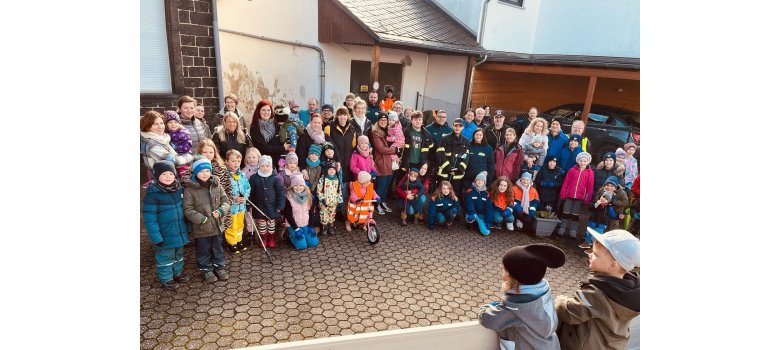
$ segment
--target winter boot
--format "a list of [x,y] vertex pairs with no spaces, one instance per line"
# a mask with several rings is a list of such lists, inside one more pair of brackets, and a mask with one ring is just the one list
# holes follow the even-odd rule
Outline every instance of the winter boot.
[[407,220],[406,222],[407,216],[406,212],[401,212],[401,226],[407,226]]
[[181,274],[173,277],[173,280],[178,283],[184,283],[188,281],[189,281],[189,277],[183,273]]
[[480,233],[484,236],[486,236],[490,234],[490,232],[486,225],[485,224],[484,220],[482,220],[478,215],[475,220]]
[[418,225],[419,223],[421,214],[417,213],[418,214],[414,214],[413,223],[414,225]]
[[210,283],[216,282],[218,279],[216,275],[211,271],[205,271],[203,274],[205,282]]
[[277,246],[276,245],[275,235],[272,231],[271,233],[266,234],[267,243],[267,247],[269,248],[273,248]]
[[569,238],[573,240],[576,239],[577,235],[577,230],[579,222],[578,218],[570,218],[569,221],[569,229],[570,231]]
[[312,227],[307,227],[306,233],[304,234],[306,242],[307,247],[310,248],[316,247],[319,243],[319,237],[318,237],[316,232],[315,231]]
[[215,270],[217,278],[220,280],[227,280],[229,277],[228,273],[224,268],[220,268]]
[[506,223],[507,230],[512,231],[514,230],[514,226],[512,221],[510,218]]
[[161,286],[162,288],[172,290],[177,288],[180,286],[177,282],[173,280],[168,280],[170,281],[162,282],[161,281]]

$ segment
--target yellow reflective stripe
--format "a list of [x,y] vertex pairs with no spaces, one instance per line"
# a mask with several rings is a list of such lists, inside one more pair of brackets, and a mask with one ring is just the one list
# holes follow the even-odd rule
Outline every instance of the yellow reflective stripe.
[[438,148],[437,147],[436,152],[442,151],[445,151],[445,148],[443,146]]

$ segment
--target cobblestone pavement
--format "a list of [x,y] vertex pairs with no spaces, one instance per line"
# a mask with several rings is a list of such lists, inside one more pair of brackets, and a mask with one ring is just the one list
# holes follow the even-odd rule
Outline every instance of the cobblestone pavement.
[[[206,284],[196,270],[194,245],[190,243],[185,248],[185,273],[193,278],[175,291],[161,290],[155,274],[154,251],[141,224],[140,349],[203,349],[234,348],[307,339],[476,320],[479,306],[499,298],[500,279],[500,258],[508,247],[535,242],[557,242],[552,239],[533,237],[518,232],[496,231],[486,237],[465,229],[462,223],[456,223],[449,231],[441,229],[431,232],[422,225],[401,227],[396,212],[378,218],[382,241],[371,247],[360,230],[348,234],[340,224],[336,235],[322,237],[319,247],[298,252],[287,241],[272,250],[272,265],[259,247],[237,255],[226,253],[230,280]],[[572,240],[558,242],[567,254],[566,264],[558,269],[548,269],[547,277],[555,294],[572,294],[587,275],[587,258]]]

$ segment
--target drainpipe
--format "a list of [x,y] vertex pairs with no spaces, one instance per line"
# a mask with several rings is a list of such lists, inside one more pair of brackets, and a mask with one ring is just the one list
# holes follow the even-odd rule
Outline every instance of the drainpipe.
[[219,31],[252,38],[267,41],[312,49],[318,51],[320,58],[320,99],[319,97],[320,104],[324,104],[324,96],[325,74],[325,64],[324,55],[323,51],[319,47],[298,42],[276,39],[263,36],[259,36],[247,33],[241,32],[225,29],[220,28]]
[[218,95],[218,101],[219,111],[224,110],[224,93],[222,81],[221,64],[221,55],[219,41],[218,19],[217,12],[217,1],[213,0],[212,3],[213,25],[212,32],[213,30],[215,53],[216,67],[216,71],[218,83],[217,85]]
[[487,11],[487,6],[490,1],[491,0],[485,0],[483,4],[481,20],[480,27],[478,44],[482,45],[483,41],[483,37],[485,22]]

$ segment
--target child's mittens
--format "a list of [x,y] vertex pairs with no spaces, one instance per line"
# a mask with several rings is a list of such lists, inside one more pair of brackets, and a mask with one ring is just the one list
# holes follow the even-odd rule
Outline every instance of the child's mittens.
[[370,174],[372,177],[372,179],[375,179],[377,176],[377,172],[374,170],[370,172]]
[[470,223],[474,221],[476,219],[476,215],[474,214],[467,214],[466,217],[466,221]]
[[506,217],[510,216],[512,215],[512,211],[511,208],[508,208],[503,211],[503,216]]
[[535,217],[536,215],[536,208],[534,207],[529,207],[529,210],[528,215],[531,217]]

